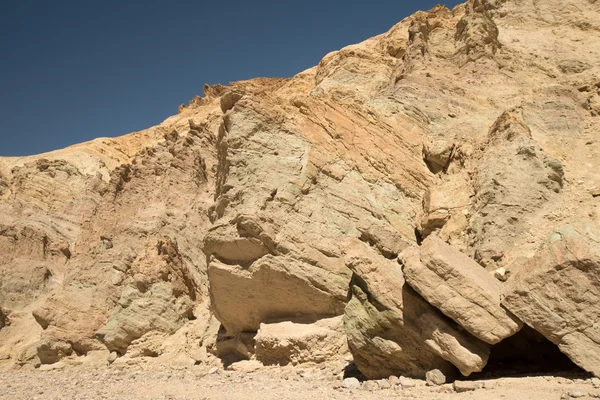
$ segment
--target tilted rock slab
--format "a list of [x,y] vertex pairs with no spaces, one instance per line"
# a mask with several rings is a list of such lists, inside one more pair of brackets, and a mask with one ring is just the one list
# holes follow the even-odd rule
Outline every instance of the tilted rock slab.
[[424,300],[405,283],[401,267],[397,262],[365,252],[349,256],[346,262],[355,274],[352,289],[352,297],[345,309],[344,322],[349,346],[354,358],[354,362],[362,373],[370,379],[384,378],[393,375],[405,375],[423,378],[428,370],[439,369],[447,373],[453,370],[453,363],[463,375],[481,371],[486,364],[489,354],[489,346],[463,330]]
[[590,228],[577,230],[570,227],[558,231],[553,237],[554,241],[526,262],[522,269],[509,281],[502,304],[526,323],[538,331],[555,344],[578,366],[600,377],[600,306],[600,229]]
[[481,266],[470,258],[438,238],[430,235],[419,248],[409,248],[400,255],[404,265],[404,272],[407,282],[432,305],[454,320],[476,337],[490,344],[495,344],[519,331],[523,324],[501,305],[501,284]]

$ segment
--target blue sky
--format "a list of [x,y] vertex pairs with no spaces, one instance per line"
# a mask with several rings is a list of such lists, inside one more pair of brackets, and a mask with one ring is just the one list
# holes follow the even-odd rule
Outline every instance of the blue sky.
[[[0,156],[37,154],[96,138],[117,136],[152,126],[177,112],[177,107],[202,91],[203,83],[216,84],[262,76],[288,77],[316,64],[326,53],[386,31],[393,25],[416,10],[433,8],[437,1],[366,0],[237,1],[76,0],[1,0],[0,6]],[[460,1],[444,1],[449,8]]]

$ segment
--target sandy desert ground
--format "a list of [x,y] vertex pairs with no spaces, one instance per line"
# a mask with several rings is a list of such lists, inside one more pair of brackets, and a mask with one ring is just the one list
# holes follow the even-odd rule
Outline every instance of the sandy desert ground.
[[212,371],[202,367],[137,369],[105,368],[95,370],[82,368],[76,368],[65,370],[33,371],[13,370],[0,373],[0,399],[22,400],[95,399],[159,399],[163,400],[222,399],[271,399],[275,400],[302,399],[397,399],[402,398],[425,399],[454,399],[519,400],[575,398],[600,398],[600,380],[579,375],[523,377],[492,379],[472,381],[475,390],[457,393],[452,390],[452,384],[430,387],[423,381],[416,381],[413,388],[365,389],[346,389],[341,387],[341,380],[329,370],[287,368],[253,372]]

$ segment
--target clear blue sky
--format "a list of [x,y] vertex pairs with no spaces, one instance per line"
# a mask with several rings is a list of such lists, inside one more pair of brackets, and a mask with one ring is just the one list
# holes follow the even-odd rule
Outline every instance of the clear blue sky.
[[[226,83],[259,76],[288,77],[316,64],[328,52],[384,32],[397,22],[419,9],[429,9],[440,1],[430,0],[313,0],[291,1],[281,0],[177,1],[135,0],[0,0],[0,156],[25,155],[45,152],[102,136],[117,136],[152,126],[177,112],[177,107],[202,91],[203,84]],[[445,0],[447,7],[458,5],[458,0]]]

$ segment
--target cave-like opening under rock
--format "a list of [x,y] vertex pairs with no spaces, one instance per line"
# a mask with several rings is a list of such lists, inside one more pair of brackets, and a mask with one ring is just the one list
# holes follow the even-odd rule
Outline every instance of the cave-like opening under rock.
[[483,371],[471,375],[468,379],[475,380],[508,377],[537,376],[588,377],[592,375],[576,365],[551,342],[535,330],[525,325],[522,330],[492,347],[488,362]]

